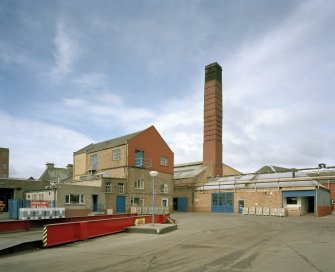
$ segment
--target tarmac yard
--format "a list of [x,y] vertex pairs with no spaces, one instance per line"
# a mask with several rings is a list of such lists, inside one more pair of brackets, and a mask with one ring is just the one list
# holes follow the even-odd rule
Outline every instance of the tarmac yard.
[[176,219],[178,224],[178,230],[161,235],[153,234],[121,233],[87,240],[56,247],[3,256],[0,260],[0,271],[7,271],[93,271],[190,271],[194,272],[219,271],[296,271],[310,272],[315,271],[331,272],[335,271],[335,215],[319,218],[311,216],[295,217],[272,217],[231,215],[207,213],[176,213],[171,216]]

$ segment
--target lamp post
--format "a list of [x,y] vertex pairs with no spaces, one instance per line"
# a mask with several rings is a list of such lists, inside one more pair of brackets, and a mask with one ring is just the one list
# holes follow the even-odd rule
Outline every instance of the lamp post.
[[155,214],[154,210],[155,206],[154,202],[155,200],[155,178],[158,174],[158,172],[156,171],[150,171],[150,174],[152,178],[152,224],[154,227],[154,218]]

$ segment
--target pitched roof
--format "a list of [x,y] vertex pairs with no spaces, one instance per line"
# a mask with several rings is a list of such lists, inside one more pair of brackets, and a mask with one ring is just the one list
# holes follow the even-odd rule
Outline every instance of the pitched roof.
[[92,143],[85,147],[73,153],[76,155],[84,153],[93,153],[102,150],[119,146],[125,144],[126,144],[127,141],[133,138],[145,130],[142,130],[137,132],[126,135],[108,140],[106,141],[99,142],[95,144]]
[[72,176],[72,171],[66,168],[51,168],[53,169],[47,168],[40,177],[39,180],[50,181],[62,181],[67,179]]
[[263,173],[271,173],[286,172],[292,170],[294,170],[294,168],[287,168],[271,165],[267,165],[265,166],[264,166],[255,172],[256,173],[260,174]]
[[197,176],[207,169],[207,167],[203,165],[202,161],[200,162],[189,163],[176,165],[174,167],[174,179],[182,179],[195,177]]
[[[175,180],[180,179],[192,178],[196,177],[205,171],[208,167],[209,166],[204,166],[202,161],[198,161],[200,162],[194,162],[190,163],[180,164],[174,166],[174,178]],[[236,171],[234,172],[242,174],[241,173],[233,168],[225,164],[221,164],[223,165],[223,169],[229,169],[232,171]]]

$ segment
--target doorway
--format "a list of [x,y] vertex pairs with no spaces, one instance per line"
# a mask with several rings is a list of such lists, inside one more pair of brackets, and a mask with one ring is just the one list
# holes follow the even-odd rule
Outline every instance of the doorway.
[[241,214],[242,214],[244,206],[244,200],[238,200],[238,213]]
[[94,212],[98,212],[98,195],[92,195],[92,200],[93,204],[92,211]]

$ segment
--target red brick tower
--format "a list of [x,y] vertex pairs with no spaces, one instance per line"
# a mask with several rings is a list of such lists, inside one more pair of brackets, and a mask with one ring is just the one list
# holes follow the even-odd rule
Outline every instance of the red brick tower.
[[211,176],[222,176],[223,171],[222,170],[222,69],[220,65],[216,62],[206,66],[205,69],[204,103],[204,133],[203,156],[203,165],[212,167]]

